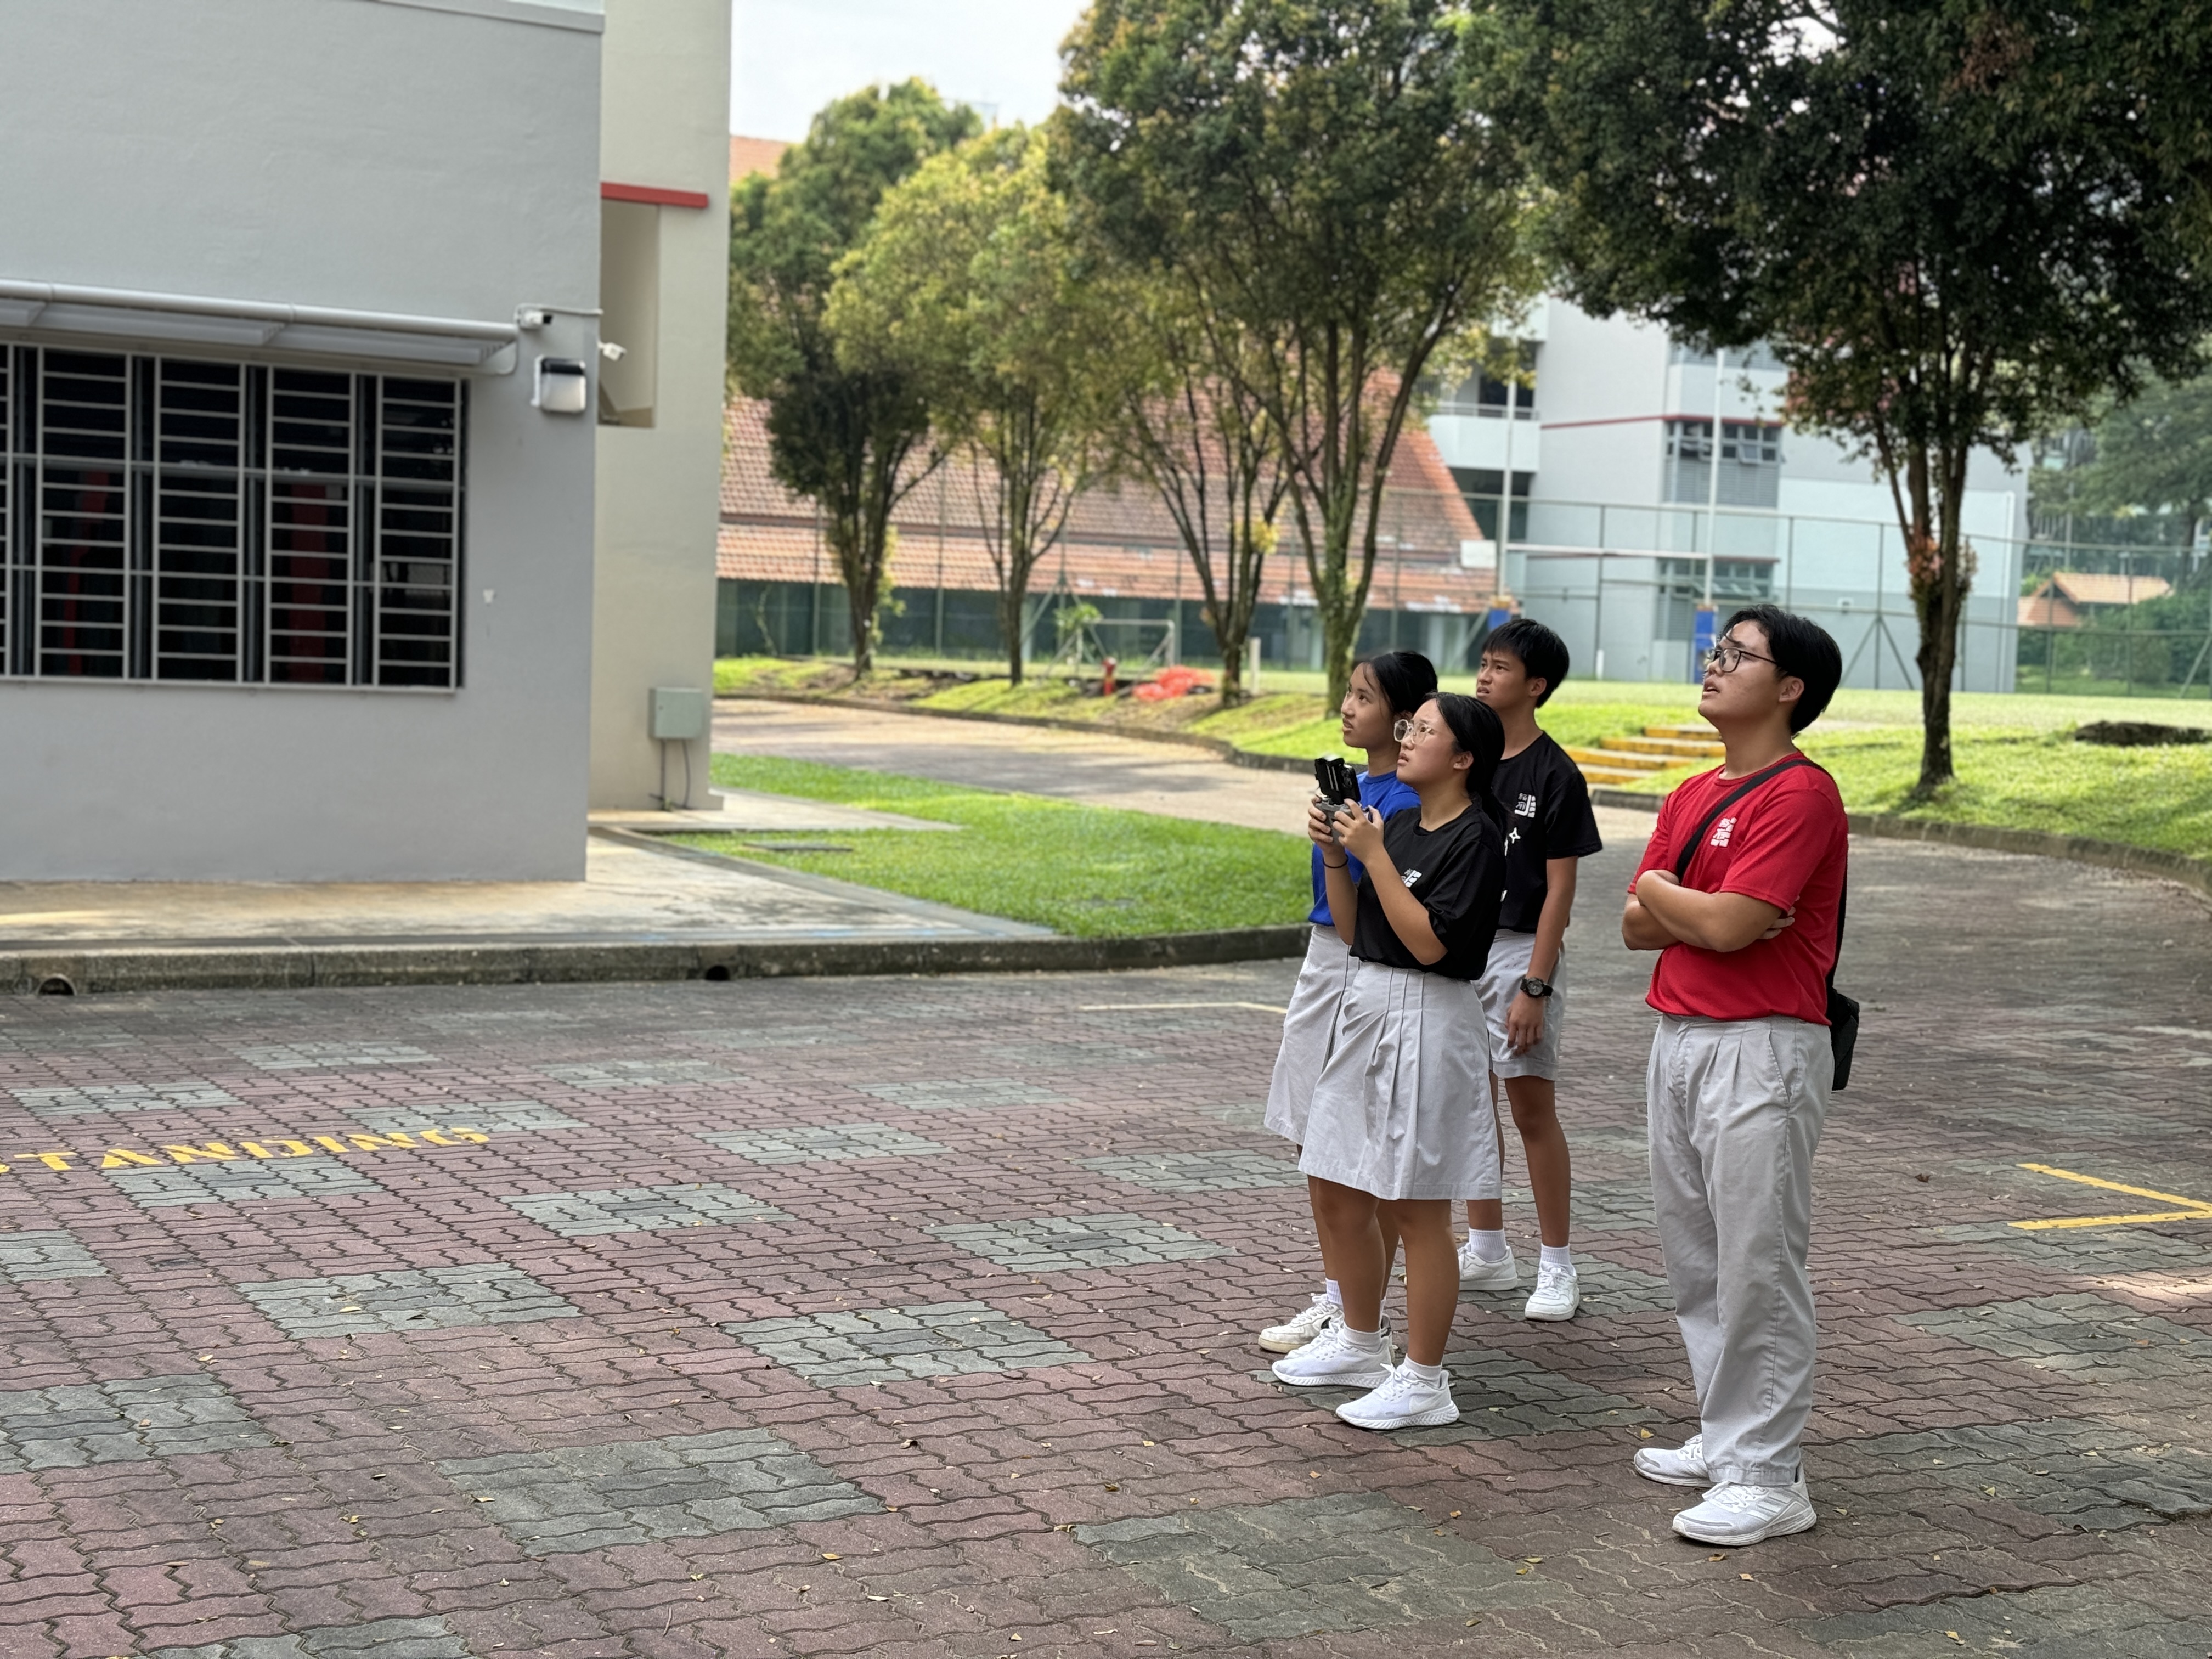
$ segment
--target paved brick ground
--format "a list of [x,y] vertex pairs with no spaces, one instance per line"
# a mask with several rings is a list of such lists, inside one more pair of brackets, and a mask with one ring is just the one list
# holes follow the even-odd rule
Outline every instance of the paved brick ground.
[[1249,1334],[1300,1303],[1313,1278],[1296,1176],[1257,1121],[1290,965],[1088,977],[161,996],[0,1006],[0,1659],[671,1659],[864,1653],[927,1659],[1049,1654],[1940,1655],[2197,1659],[2212,1650],[2212,1220],[2024,1232],[2009,1221],[2179,1208],[2020,1167],[2033,1163],[2155,1192],[2212,1199],[2212,926],[2176,890],[2029,860],[1875,844],[1858,849],[1846,985],[1869,1003],[1860,1067],[1820,1154],[1816,1269],[1826,1347],[1808,1463],[1822,1523],[1811,1534],[1724,1557],[1675,1540],[1666,1523],[1682,1497],[1634,1478],[1626,1459],[1644,1437],[1681,1434],[1687,1395],[1640,1170],[1641,964],[1611,943],[1607,900],[1631,848],[1605,855],[1569,965],[1578,988],[1567,1044],[1589,1310],[1567,1328],[1522,1323],[1512,1296],[1467,1297],[1453,1351],[1463,1422],[1397,1437],[1364,1436],[1269,1381]]

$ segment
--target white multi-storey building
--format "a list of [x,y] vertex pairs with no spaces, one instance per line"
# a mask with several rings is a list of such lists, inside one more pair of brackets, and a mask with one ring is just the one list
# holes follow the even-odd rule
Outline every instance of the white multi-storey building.
[[[1703,610],[1768,598],[1815,617],[1839,639],[1850,685],[1913,686],[1916,635],[1900,538],[1887,485],[1832,441],[1790,430],[1781,413],[1784,373],[1769,353],[1698,354],[1647,324],[1597,318],[1553,298],[1538,303],[1520,346],[1522,373],[1517,383],[1479,375],[1443,401],[1429,427],[1485,528],[1504,548],[1503,584],[1528,612],[1560,629],[1583,672],[1626,679],[1688,678]],[[2011,690],[2021,552],[2027,533],[2025,480],[1991,454],[1977,454],[1971,474],[1965,525],[1979,563],[1957,684],[1964,690]]]

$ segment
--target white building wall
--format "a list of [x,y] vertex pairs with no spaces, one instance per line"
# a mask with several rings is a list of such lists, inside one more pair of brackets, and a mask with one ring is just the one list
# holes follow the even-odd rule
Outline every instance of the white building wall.
[[[1522,546],[1510,549],[1505,578],[1536,615],[1559,626],[1582,661],[1620,679],[1686,678],[1690,641],[1675,636],[1683,602],[1666,603],[1665,590],[1681,580],[1659,558],[1594,556],[1589,549],[1624,555],[1717,550],[1722,558],[1771,560],[1776,599],[1805,607],[1838,636],[1850,666],[1849,684],[1905,684],[1915,641],[1902,549],[1889,489],[1869,464],[1825,437],[1785,432],[1776,511],[1705,513],[1705,503],[1666,501],[1666,422],[1779,420],[1784,374],[1767,367],[1676,362],[1664,330],[1626,318],[1595,318],[1556,296],[1541,302],[1545,325],[1534,389],[1540,434],[1532,482]],[[1993,453],[1978,453],[1972,459],[1964,521],[1981,562],[1970,611],[1960,684],[1971,690],[2012,689],[2011,622],[2027,526],[2025,481]],[[1440,417],[1431,423],[1449,465],[1497,470],[1503,422]]]
[[[590,651],[593,427],[529,407],[531,355],[589,356],[598,278],[599,19],[595,7],[509,0],[0,0],[0,94],[9,155],[0,175],[0,278],[510,323],[522,304],[572,308],[523,348],[521,370],[471,381],[459,690],[449,692],[0,680],[0,874],[11,878],[356,879],[580,878]],[[198,349],[234,361],[256,353]]]
[[[605,372],[617,386],[643,350],[651,354],[652,426],[602,424],[599,433],[590,796],[593,807],[652,808],[671,799],[707,805],[711,742],[705,734],[687,744],[655,742],[648,732],[648,695],[657,686],[712,691],[728,234],[728,95],[731,15],[728,0],[608,0],[600,177],[610,184],[705,196],[704,207],[605,202],[616,254],[635,254],[638,239],[653,237],[658,291],[649,322],[635,308],[626,321],[611,300],[603,330],[632,354]],[[621,340],[632,329],[653,337]]]

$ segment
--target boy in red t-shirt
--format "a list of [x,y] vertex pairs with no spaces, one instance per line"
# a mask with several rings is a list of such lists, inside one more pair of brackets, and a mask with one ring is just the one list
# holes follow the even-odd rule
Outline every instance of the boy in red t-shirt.
[[1842,677],[1841,653],[1826,632],[1806,619],[1765,604],[1738,611],[1705,660],[1700,710],[1726,745],[1723,767],[1680,784],[1666,800],[1623,914],[1623,939],[1631,949],[1660,951],[1647,1001],[1660,1013],[1646,1082],[1656,1223],[1699,1403],[1700,1432],[1680,1449],[1639,1450],[1634,1466],[1650,1480],[1708,1489],[1703,1501],[1674,1517],[1678,1534],[1717,1545],[1748,1545],[1814,1525],[1799,1452],[1811,1396],[1816,1325],[1809,1273],[1810,1174],[1833,1079],[1826,986],[1836,957],[1849,838],[1844,811],[1832,779],[1798,753],[1793,738],[1825,709]]

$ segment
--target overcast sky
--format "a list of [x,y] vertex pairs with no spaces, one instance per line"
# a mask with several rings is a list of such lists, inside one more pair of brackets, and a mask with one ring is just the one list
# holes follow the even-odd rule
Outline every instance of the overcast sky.
[[872,83],[921,76],[950,100],[967,101],[1002,122],[1040,120],[1053,107],[1058,76],[1057,46],[1085,9],[1081,0],[734,0],[731,131],[745,136],[796,140],[805,136],[811,114],[834,98]]

